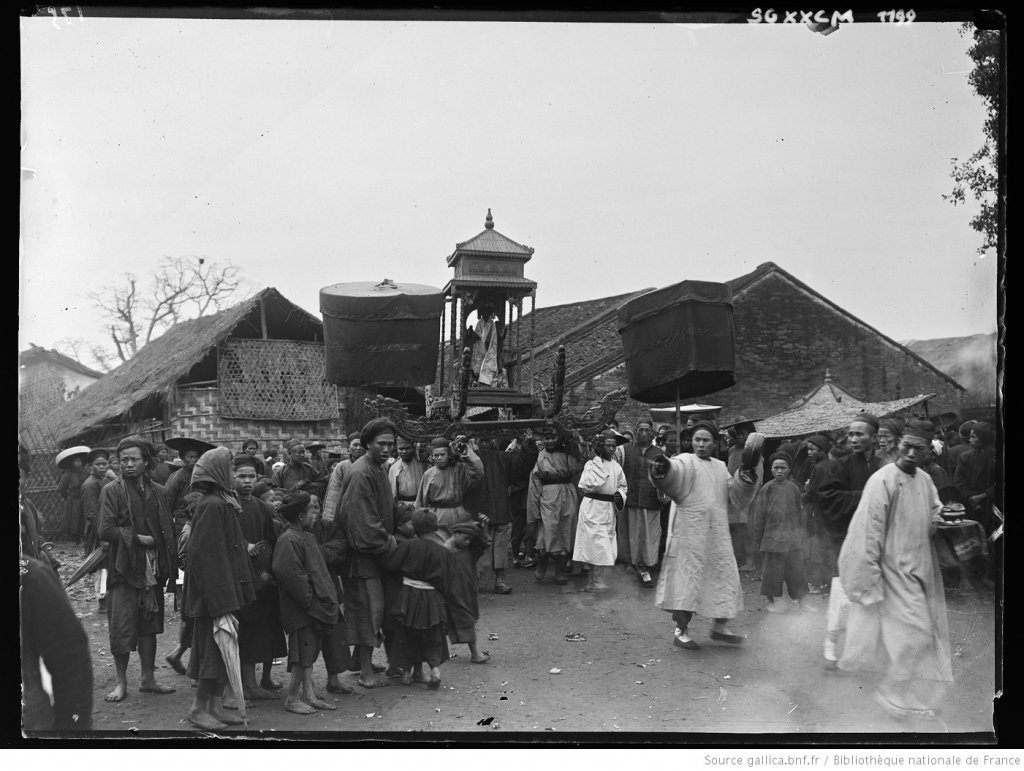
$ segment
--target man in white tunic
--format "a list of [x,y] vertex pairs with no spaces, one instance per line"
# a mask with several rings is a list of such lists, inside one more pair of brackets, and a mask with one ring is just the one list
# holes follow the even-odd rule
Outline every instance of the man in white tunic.
[[578,486],[584,497],[580,504],[574,549],[572,558],[574,562],[586,563],[591,566],[589,583],[586,590],[597,593],[605,592],[609,589],[602,576],[605,567],[614,565],[617,551],[616,534],[616,512],[624,507],[627,485],[623,470],[614,458],[617,446],[626,442],[626,438],[614,431],[608,430],[599,435],[596,448],[599,454],[585,464]]
[[650,472],[652,484],[672,499],[665,553],[656,591],[655,606],[671,613],[677,625],[673,645],[692,650],[700,647],[687,631],[694,612],[714,619],[710,634],[711,639],[737,644],[744,638],[729,629],[727,624],[743,606],[739,575],[729,531],[729,509],[736,508],[745,511],[756,492],[762,471],[759,462],[750,470],[739,468],[731,478],[725,464],[715,457],[719,433],[717,427],[705,420],[694,424],[692,439],[693,452],[680,454],[670,459],[662,454],[653,460]]
[[936,523],[941,522],[941,504],[932,479],[920,468],[934,432],[930,423],[914,420],[904,430],[895,462],[884,466],[868,479],[852,519],[838,559],[841,586],[852,603],[845,647],[839,662],[840,669],[882,671],[886,675],[874,695],[875,701],[892,717],[933,717],[933,711],[914,691],[914,681],[926,680],[936,684],[952,681],[948,624],[940,568],[932,538]]

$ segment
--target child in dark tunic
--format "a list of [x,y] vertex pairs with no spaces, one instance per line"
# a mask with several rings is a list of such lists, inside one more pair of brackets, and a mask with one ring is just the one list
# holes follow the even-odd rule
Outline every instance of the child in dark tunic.
[[312,682],[312,668],[321,650],[323,630],[337,623],[339,611],[337,594],[326,564],[312,532],[318,511],[311,503],[311,495],[302,491],[287,493],[278,512],[290,523],[288,529],[278,538],[274,552],[272,572],[279,588],[281,619],[288,636],[288,669],[291,674],[285,704],[286,710],[299,714],[311,714],[320,709],[335,710],[336,706],[326,703],[317,697]]
[[[386,673],[388,677],[400,676],[401,672],[400,668],[392,661],[392,650],[398,623],[390,611],[395,605],[403,585],[401,572],[389,570],[382,575],[385,608],[389,611],[385,613],[382,628],[384,639],[384,646],[388,659]],[[395,511],[394,537],[399,544],[414,539],[415,535],[411,520],[414,509],[412,505],[404,502],[397,505]]]
[[[279,535],[274,523],[275,511],[273,507],[255,497],[253,493],[257,480],[257,472],[252,455],[242,453],[233,458],[235,487],[241,507],[239,521],[252,567],[256,601],[242,609],[239,616],[239,647],[245,696],[249,699],[277,699],[276,690],[282,686],[274,683],[270,675],[273,659],[287,655],[287,647],[280,621],[278,592],[270,572],[274,545]],[[263,682],[258,685],[256,679],[256,663],[263,664]]]
[[[446,615],[452,572],[452,556],[437,535],[437,519],[433,512],[420,508],[402,526],[415,531],[415,537],[396,538],[398,547],[381,560],[385,567],[401,576],[399,588],[390,606],[395,625],[389,663],[402,672],[402,685],[410,685],[414,679],[426,681],[428,689],[435,690],[440,687],[440,665],[449,659],[446,637]],[[430,669],[429,679],[424,678],[419,666],[424,662]]]
[[463,522],[454,526],[452,535],[444,542],[452,557],[452,571],[448,607],[448,635],[451,643],[465,643],[469,645],[472,663],[483,664],[489,660],[489,656],[478,649],[475,626],[479,616],[479,601],[477,571],[478,561],[490,544],[486,531],[488,519],[481,515],[476,522]]
[[751,505],[754,533],[754,543],[763,555],[761,594],[766,597],[766,611],[777,613],[784,612],[785,608],[777,601],[782,595],[782,586],[785,581],[790,597],[798,602],[803,609],[810,612],[816,612],[815,608],[804,603],[808,590],[802,551],[805,529],[800,490],[789,478],[792,459],[786,452],[776,452],[768,460],[773,479],[762,486]]

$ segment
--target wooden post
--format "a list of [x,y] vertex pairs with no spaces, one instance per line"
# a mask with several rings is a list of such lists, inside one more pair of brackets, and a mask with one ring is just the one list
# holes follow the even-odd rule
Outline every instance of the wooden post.
[[535,289],[531,293],[531,325],[530,348],[530,395],[534,396],[534,352],[535,318]]
[[443,395],[445,380],[445,319],[444,312],[448,304],[447,300],[443,303],[442,312],[440,319],[440,326],[439,345],[440,349],[439,384],[439,393]]
[[259,300],[260,316],[262,340],[268,339],[265,305],[262,295]]
[[681,428],[679,384],[677,381],[676,385],[675,408],[675,426],[677,434],[677,446],[681,448]]

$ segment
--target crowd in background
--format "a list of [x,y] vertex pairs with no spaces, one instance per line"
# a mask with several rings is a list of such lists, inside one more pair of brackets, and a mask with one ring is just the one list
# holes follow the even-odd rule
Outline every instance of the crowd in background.
[[[785,612],[783,586],[797,606],[814,613],[807,596],[838,594],[844,540],[869,477],[910,452],[946,507],[958,507],[990,536],[1002,520],[995,503],[995,450],[992,428],[968,421],[953,430],[931,423],[859,416],[847,430],[768,444],[752,460],[747,441],[756,424],[745,420],[723,427],[694,414],[680,430],[642,418],[626,428],[614,422],[591,442],[552,431],[527,432],[504,440],[467,436],[413,444],[382,418],[349,437],[346,452],[330,453],[323,443],[294,440],[264,453],[254,438],[232,450],[188,437],[174,437],[157,446],[135,435],[112,449],[76,447],[58,456],[63,510],[58,538],[105,552],[92,577],[100,610],[106,613],[117,682],[107,701],[125,699],[131,652],[141,660],[140,691],[158,694],[175,690],[155,677],[157,636],[164,633],[164,594],[174,594],[183,617],[165,661],[197,688],[188,721],[204,731],[238,725],[238,700],[284,698],[284,709],[301,714],[332,708],[313,688],[311,669],[322,658],[330,693],[351,693],[341,675],[358,671],[357,685],[374,689],[392,678],[437,689],[450,645],[467,644],[473,664],[488,662],[475,637],[481,576],[496,595],[508,595],[507,569],[533,570],[536,582],[577,583],[581,591],[607,593],[613,566],[655,592],[655,604],[673,614],[678,647],[697,648],[687,626],[694,612],[714,619],[711,638],[735,644],[743,639],[729,628],[740,571],[758,575],[768,611]],[[50,596],[38,602],[71,607],[51,575],[55,562],[43,543],[38,512],[22,501],[23,578]],[[226,633],[238,639],[242,692],[226,695],[228,665],[216,641]],[[824,660],[837,661],[836,633],[845,627],[844,604],[830,600]],[[57,710],[54,727],[86,727],[88,710]],[[286,657],[290,676],[287,686],[272,678],[272,664]],[[975,559],[966,568],[972,580],[988,583],[987,567]],[[692,504],[702,485],[722,504]],[[927,708],[902,702],[893,709],[925,714]],[[383,645],[388,664],[373,662],[373,649]],[[39,683],[38,666],[25,681]],[[883,707],[904,697],[889,693]]]

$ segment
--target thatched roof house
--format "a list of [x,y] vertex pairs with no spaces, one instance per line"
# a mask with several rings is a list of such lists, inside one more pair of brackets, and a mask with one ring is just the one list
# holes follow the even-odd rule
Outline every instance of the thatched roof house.
[[157,441],[182,433],[224,445],[252,436],[265,443],[296,436],[300,438],[341,438],[344,434],[336,386],[325,382],[322,321],[282,296],[275,288],[268,288],[219,313],[179,323],[141,349],[135,357],[101,378],[76,398],[64,404],[31,426],[20,426],[22,438],[31,448],[40,447],[40,437],[49,449],[76,444],[105,446],[130,433],[142,433]]

